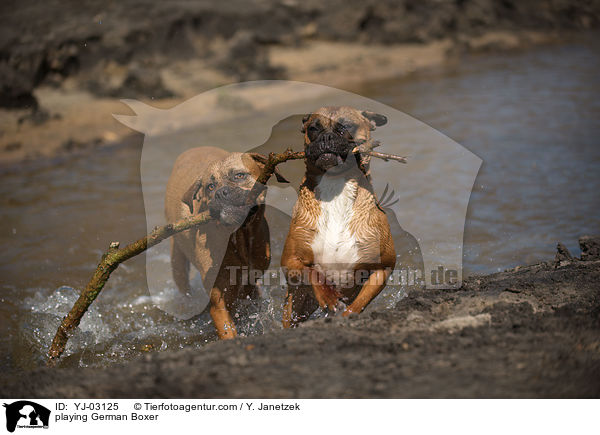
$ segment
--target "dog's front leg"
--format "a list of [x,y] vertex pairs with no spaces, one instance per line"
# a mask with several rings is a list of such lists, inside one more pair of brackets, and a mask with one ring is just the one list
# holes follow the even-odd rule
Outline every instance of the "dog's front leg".
[[282,255],[281,264],[285,274],[287,285],[287,292],[282,321],[284,328],[290,328],[307,319],[318,307],[310,283],[310,277],[306,275],[310,273],[310,264],[312,256],[312,252],[309,246],[302,242],[298,242],[306,239],[306,237],[300,237],[290,229],[290,234],[288,234]]
[[189,279],[190,267],[190,262],[183,251],[182,251],[175,238],[171,238],[171,263],[173,279],[177,287],[183,294],[190,294],[190,283]]
[[312,289],[310,285],[304,282],[305,277],[303,271],[309,269],[301,266],[291,270],[286,268],[287,291],[283,314],[282,323],[284,328],[294,327],[299,323],[305,320],[316,310],[318,306],[312,293]]
[[311,287],[306,285],[294,286],[288,284],[288,289],[285,302],[282,322],[283,328],[289,328],[297,326],[301,322],[309,318],[312,313],[318,308],[318,304],[313,296]]
[[334,287],[327,284],[324,276],[319,274],[319,272],[311,268],[309,272],[310,283],[312,287],[314,295],[321,308],[332,312],[336,311],[339,301],[342,296]]
[[387,279],[388,279],[391,273],[391,269],[387,268],[385,269],[379,269],[372,272],[367,281],[363,286],[356,298],[346,309],[343,313],[343,316],[347,316],[360,313],[381,291],[385,287]]
[[234,339],[237,335],[237,331],[233,320],[226,306],[224,295],[222,291],[216,287],[212,289],[210,296],[210,314],[215,326],[219,339]]

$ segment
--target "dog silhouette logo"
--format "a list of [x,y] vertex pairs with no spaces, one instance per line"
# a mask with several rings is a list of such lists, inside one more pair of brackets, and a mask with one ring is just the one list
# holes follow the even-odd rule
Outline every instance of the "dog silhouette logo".
[[[176,159],[190,148],[216,147],[228,152],[258,153],[262,155],[283,151],[289,147],[297,151],[303,149],[302,118],[319,107],[332,106],[346,106],[381,114],[388,120],[384,127],[373,130],[373,139],[381,146],[380,151],[408,157],[408,164],[402,166],[379,159],[370,159],[371,184],[374,192],[382,192],[379,204],[386,214],[396,249],[396,273],[391,276],[400,288],[410,285],[412,271],[418,271],[412,276],[430,289],[460,288],[462,279],[463,240],[468,204],[482,160],[470,151],[437,130],[401,111],[377,101],[342,90],[310,83],[279,80],[236,83],[209,90],[168,109],[160,109],[136,100],[121,100],[132,111],[128,114],[113,114],[114,118],[129,128],[144,134],[140,165],[140,175],[148,233],[165,223],[165,209],[166,187]],[[209,302],[209,293],[218,274],[208,272],[203,279],[194,270],[190,270],[191,287],[184,292],[177,290],[172,274],[170,243],[161,243],[148,249],[146,257],[146,274],[149,291],[156,306],[179,319],[189,319],[204,311]],[[279,184],[274,180],[269,181],[265,202],[267,209],[265,215],[271,236],[271,269],[277,268],[283,247],[284,235],[288,233],[293,208],[296,203],[305,168],[303,160],[288,161],[280,169],[290,184]],[[211,252],[210,267],[219,270],[230,238],[223,237],[224,243]],[[271,284],[276,288],[281,281],[274,279]]]
[[14,432],[16,428],[48,428],[50,415],[51,411],[43,406],[31,401],[17,401],[10,404],[6,404],[2,405],[6,408],[6,427],[9,432]]

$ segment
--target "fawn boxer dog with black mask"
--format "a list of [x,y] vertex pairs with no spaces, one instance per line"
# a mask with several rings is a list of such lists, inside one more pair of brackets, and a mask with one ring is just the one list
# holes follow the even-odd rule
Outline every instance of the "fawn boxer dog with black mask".
[[[253,153],[231,153],[215,147],[198,147],[186,151],[177,158],[166,188],[165,211],[167,222],[171,223],[208,210],[212,218],[209,223],[177,234],[171,239],[171,262],[174,281],[179,290],[186,293],[190,293],[190,263],[199,271],[205,288],[210,291],[210,313],[220,339],[234,338],[237,334],[233,319],[241,299],[257,296],[256,283],[250,278],[247,282],[236,279],[231,283],[230,267],[246,267],[254,271],[265,271],[270,264],[270,242],[269,229],[264,215],[265,209],[266,185],[255,199],[248,197],[266,161],[266,157]],[[280,182],[287,182],[276,170],[275,175]]]
[[374,194],[369,175],[369,157],[353,150],[369,151],[371,144],[371,131],[387,122],[387,118],[382,115],[349,107],[324,107],[303,118],[303,125],[306,172],[299,190],[281,260],[288,286],[282,325],[287,328],[307,319],[319,306],[325,310],[334,311],[346,304],[343,316],[361,312],[382,290],[395,264],[395,250],[387,219]]

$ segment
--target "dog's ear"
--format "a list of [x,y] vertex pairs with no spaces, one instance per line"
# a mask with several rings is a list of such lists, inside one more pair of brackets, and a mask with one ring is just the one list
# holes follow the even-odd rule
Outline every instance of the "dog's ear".
[[300,130],[303,133],[307,132],[306,131],[306,127],[305,125],[306,123],[309,119],[311,115],[312,114],[307,114],[303,116],[302,121],[302,126]]
[[[260,165],[262,169],[267,162],[267,157],[261,154],[257,153],[247,153]],[[275,167],[274,174],[278,182],[283,183],[289,183],[289,181],[282,175],[277,167]]]
[[384,115],[380,114],[370,111],[362,111],[361,113],[364,117],[370,121],[372,125],[371,130],[374,130],[376,126],[377,127],[384,125],[387,123],[387,117]]
[[193,204],[194,200],[199,199],[197,196],[198,193],[202,187],[202,181],[199,177],[190,187],[184,194],[182,198],[182,202],[188,206],[191,214],[194,212],[193,208]]

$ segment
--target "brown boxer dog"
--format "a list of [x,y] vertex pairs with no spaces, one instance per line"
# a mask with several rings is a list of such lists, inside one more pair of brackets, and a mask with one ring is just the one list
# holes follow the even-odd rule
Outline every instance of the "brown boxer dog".
[[356,147],[364,152],[371,148],[371,131],[387,122],[387,118],[382,115],[349,107],[324,107],[303,118],[304,147],[306,171],[293,212],[289,233],[286,240],[281,260],[288,286],[282,325],[287,328],[307,319],[318,306],[329,311],[336,311],[343,302],[346,306],[343,316],[361,312],[382,290],[395,264],[395,251],[388,221],[375,196],[370,182],[368,156],[352,152]]
[[[199,271],[205,288],[210,291],[210,313],[220,339],[232,339],[238,334],[233,320],[239,300],[257,296],[256,280],[231,279],[230,267],[246,266],[249,270],[264,271],[270,264],[270,242],[269,229],[264,216],[265,209],[266,185],[255,200],[249,201],[249,195],[266,161],[266,157],[253,153],[231,153],[215,147],[198,147],[186,151],[177,158],[166,188],[165,211],[167,222],[171,223],[208,210],[213,219],[207,224],[176,234],[171,240],[171,260],[173,279],[181,292],[190,292],[190,263]],[[276,176],[279,181],[287,182],[277,171]]]

